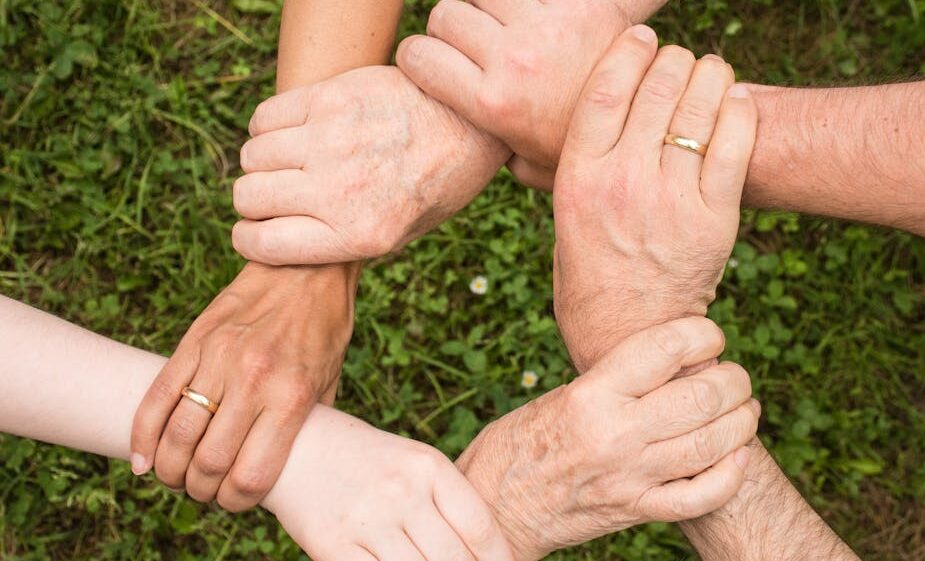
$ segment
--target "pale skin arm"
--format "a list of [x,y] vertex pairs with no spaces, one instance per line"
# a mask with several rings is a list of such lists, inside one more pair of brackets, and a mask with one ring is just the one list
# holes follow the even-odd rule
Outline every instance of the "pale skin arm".
[[[448,458],[426,445],[380,431],[350,416],[323,405],[317,405],[296,435],[291,455],[274,486],[259,504],[275,514],[284,528],[311,557],[320,561],[421,561],[454,558],[476,561],[504,561],[510,559],[509,547],[489,509]],[[124,460],[130,457],[131,420],[135,409],[166,359],[111,340],[0,295],[0,431]]]

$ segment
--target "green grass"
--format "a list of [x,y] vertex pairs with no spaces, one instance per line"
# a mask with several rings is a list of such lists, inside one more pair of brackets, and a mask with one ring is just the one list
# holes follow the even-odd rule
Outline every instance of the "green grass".
[[[168,354],[195,316],[242,265],[227,240],[233,222],[229,187],[238,173],[236,157],[253,107],[272,92],[278,4],[259,0],[208,3],[234,27],[226,27],[198,2],[135,0],[0,1],[0,291],[130,344]],[[747,365],[764,406],[763,437],[800,489],[850,543],[868,558],[888,561],[925,558],[925,245],[920,239],[884,230],[790,215],[746,212],[735,258],[711,314],[729,334],[729,356]],[[459,216],[402,253],[369,267],[362,278],[356,333],[344,370],[341,406],[379,426],[433,443],[452,455],[487,421],[573,376],[551,316],[551,216],[548,197],[521,189],[502,173],[482,196]],[[236,516],[201,506],[132,476],[125,464],[0,435],[0,558],[7,560],[298,559],[301,555],[268,514],[257,512]],[[909,79],[925,70],[924,0],[688,1],[672,3],[652,22],[664,40],[728,57],[745,80],[794,84],[866,83]],[[692,555],[682,536],[671,526],[656,523],[553,556],[560,560],[669,560]],[[431,1],[409,1],[401,33],[422,30]],[[468,291],[469,280],[481,273],[490,279],[489,293],[479,298]],[[525,368],[541,374],[541,386],[530,393],[518,385]]]

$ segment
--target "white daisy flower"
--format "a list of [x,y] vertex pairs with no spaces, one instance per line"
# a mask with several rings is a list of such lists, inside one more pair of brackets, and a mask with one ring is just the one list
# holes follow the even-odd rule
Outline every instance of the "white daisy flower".
[[473,279],[470,283],[469,288],[472,293],[478,295],[483,295],[487,293],[488,287],[488,280],[486,277],[479,275]]
[[526,389],[532,389],[537,385],[539,377],[537,373],[531,370],[527,370],[522,373],[521,386]]

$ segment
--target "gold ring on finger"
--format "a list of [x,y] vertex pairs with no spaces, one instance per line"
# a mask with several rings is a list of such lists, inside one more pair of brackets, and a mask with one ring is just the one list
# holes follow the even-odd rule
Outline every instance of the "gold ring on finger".
[[193,390],[188,386],[181,391],[182,396],[202,407],[212,414],[215,414],[219,407],[219,403],[213,401],[204,395]]
[[664,144],[674,146],[705,157],[708,148],[708,144],[703,144],[693,139],[672,134],[669,134],[665,137]]

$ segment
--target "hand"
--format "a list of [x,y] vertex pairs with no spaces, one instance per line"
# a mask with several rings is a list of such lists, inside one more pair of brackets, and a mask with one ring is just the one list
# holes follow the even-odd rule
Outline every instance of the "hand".
[[[292,442],[316,401],[333,402],[343,356],[351,334],[358,268],[273,268],[250,263],[192,324],[173,356],[150,387],[136,413],[132,434],[132,463],[135,473],[145,473],[153,466],[159,479],[170,488],[183,489],[195,499],[206,503],[215,499],[227,510],[238,511],[253,507],[270,490],[285,462]],[[221,405],[214,416],[179,393],[186,385]]]
[[[559,167],[554,194],[555,223],[557,239],[554,276],[556,313],[562,334],[579,371],[587,369],[624,337],[645,327],[681,317],[706,314],[737,236],[741,195],[756,134],[758,112],[744,85],[733,86],[734,72],[721,58],[709,55],[697,62],[689,51],[671,45],[658,51],[655,33],[640,25],[620,36],[592,74],[575,114]],[[669,131],[710,145],[705,157],[663,142]]]
[[348,415],[320,405],[312,413],[297,440],[285,469],[263,504],[277,516],[281,524],[314,561],[509,561],[511,553],[499,526],[487,506],[450,460],[435,450],[420,443],[380,431]]
[[492,507],[520,561],[534,561],[554,550],[653,520],[674,521],[698,517],[719,508],[735,495],[743,482],[749,452],[743,448],[755,434],[761,407],[751,398],[750,376],[738,365],[726,362],[693,375],[673,378],[681,368],[712,359],[722,352],[725,339],[717,326],[705,318],[687,318],[647,329],[628,338],[585,374],[566,386],[555,390],[496,421],[479,434],[457,462],[464,474]]
[[535,187],[550,189],[572,114],[582,88],[595,64],[617,35],[633,23],[641,22],[664,4],[666,0],[551,0],[541,1],[480,0],[471,4],[458,0],[441,0],[432,10],[428,24],[428,36],[412,36],[399,45],[397,60],[399,67],[430,96],[446,104],[477,126],[504,141],[517,155],[508,165],[521,181]]
[[428,98],[395,67],[369,67],[352,71],[316,85],[292,91],[271,98],[258,106],[251,122],[252,139],[241,148],[241,166],[247,174],[234,183],[234,204],[244,218],[233,229],[233,245],[246,259],[271,264],[315,264],[354,261],[382,256],[399,248],[441,223],[476,197],[510,155],[503,145],[482,133],[441,104]]

